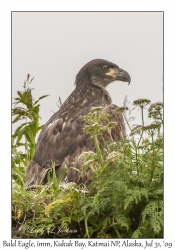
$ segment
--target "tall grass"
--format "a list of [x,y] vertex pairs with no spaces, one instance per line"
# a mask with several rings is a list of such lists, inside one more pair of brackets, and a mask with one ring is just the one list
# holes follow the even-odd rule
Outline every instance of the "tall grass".
[[[30,88],[30,84],[31,84],[34,78],[30,78],[30,74],[27,74],[27,78],[24,82],[23,91],[17,91],[17,97],[13,99],[15,100],[14,104],[14,108],[12,110],[12,116],[13,117],[12,123],[17,123],[21,122],[20,126],[18,126],[16,130],[12,136],[12,174],[13,180],[19,184],[24,185],[25,179],[24,177],[25,173],[25,168],[28,164],[32,158],[35,150],[36,144],[36,135],[44,126],[39,124],[39,116],[40,106],[39,101],[48,96],[48,95],[41,96],[35,101],[32,95],[33,88]],[[20,151],[21,147],[23,149]]]

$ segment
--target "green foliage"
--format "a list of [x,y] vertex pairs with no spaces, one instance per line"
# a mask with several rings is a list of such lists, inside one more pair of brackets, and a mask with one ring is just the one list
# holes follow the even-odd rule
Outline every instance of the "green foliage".
[[[78,186],[74,183],[69,183],[65,186],[60,184],[64,176],[66,169],[57,181],[55,173],[55,168],[53,163],[52,179],[49,172],[48,177],[49,181],[47,185],[39,186],[36,190],[24,191],[24,184],[25,180],[22,168],[25,164],[24,158],[18,156],[19,153],[14,146],[15,162],[18,166],[18,170],[13,177],[13,193],[12,198],[13,220],[13,236],[26,238],[35,237],[51,238],[56,237],[65,238],[69,237],[76,238],[80,237],[99,238],[163,238],[163,137],[161,131],[163,123],[162,109],[163,107],[162,103],[152,104],[148,110],[148,116],[151,120],[152,124],[145,126],[144,122],[144,110],[146,106],[150,104],[150,100],[140,99],[133,103],[141,112],[142,125],[136,126],[132,129],[127,116],[130,111],[127,107],[118,108],[117,112],[122,112],[130,130],[130,134],[125,138],[117,143],[111,140],[107,142],[103,139],[104,131],[110,134],[114,124],[108,121],[109,117],[103,113],[101,108],[94,108],[91,113],[87,114],[85,118],[86,124],[85,131],[93,137],[95,144],[96,152],[85,152],[80,157],[83,162],[83,172],[90,168],[93,171],[92,180],[87,194],[87,188],[81,185]],[[100,149],[99,142],[100,137],[104,143],[104,147]],[[17,129],[17,132],[21,131],[28,124]]]
[[[29,83],[30,85],[34,78],[30,79],[29,73],[25,82],[24,83],[24,91],[17,91],[17,96],[15,99],[14,106],[15,106],[12,110],[12,116],[14,117],[12,123],[16,123],[22,120],[26,121],[22,123],[17,128],[15,132],[12,136],[12,175],[15,180],[20,184],[24,184],[24,180],[25,170],[24,166],[28,166],[27,165],[33,157],[36,145],[36,136],[38,132],[42,129],[43,125],[41,127],[39,124],[39,111],[40,109],[38,104],[40,100],[48,96],[48,95],[41,96],[38,100],[35,101],[32,96],[32,90],[34,89],[29,88]],[[24,149],[23,152],[19,151],[18,147],[22,147]]]

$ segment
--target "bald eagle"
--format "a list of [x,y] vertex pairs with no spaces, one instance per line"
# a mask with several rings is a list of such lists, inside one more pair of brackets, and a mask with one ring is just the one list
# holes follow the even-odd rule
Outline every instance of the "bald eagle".
[[79,156],[84,152],[91,151],[95,151],[95,148],[93,140],[89,134],[85,133],[84,129],[85,122],[83,117],[95,107],[103,106],[103,112],[109,114],[109,118],[112,122],[116,122],[116,126],[112,128],[111,134],[114,141],[117,141],[121,139],[125,136],[125,127],[123,117],[121,113],[116,111],[117,106],[113,104],[109,94],[105,88],[112,82],[118,80],[130,83],[131,79],[129,74],[115,64],[102,59],[96,59],[89,62],[82,67],[76,76],[75,83],[75,89],[59,109],[48,121],[40,133],[38,139],[34,155],[26,171],[26,189],[30,189],[31,186],[39,185],[47,183],[47,174],[50,169],[52,172],[53,162],[55,165],[55,172],[58,179],[64,169],[69,169],[66,173],[67,182],[74,182],[78,184],[82,183],[87,184],[89,181],[91,174],[90,170],[83,176],[70,166],[81,170],[83,162],[79,161]]

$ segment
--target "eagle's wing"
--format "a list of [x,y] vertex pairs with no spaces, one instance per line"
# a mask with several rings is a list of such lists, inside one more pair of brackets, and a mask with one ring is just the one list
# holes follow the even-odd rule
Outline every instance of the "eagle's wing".
[[[118,107],[113,104],[112,104],[105,106],[102,110],[102,112],[107,114],[109,115],[108,120],[112,122],[115,124],[111,131],[111,135],[114,142],[115,141],[116,142],[122,139],[126,136],[125,127],[123,116],[121,112],[117,111]],[[78,162],[78,159],[81,153],[90,151],[94,151],[95,153],[95,148],[94,141],[92,137],[85,134],[83,135],[87,138],[84,142],[84,146],[83,148],[79,148],[75,153],[72,158],[72,162],[73,160],[75,164],[74,166],[81,171],[82,171],[82,166],[83,162],[79,160]],[[91,177],[92,173],[91,169],[86,170],[82,175],[74,169],[70,169],[67,173],[68,180],[71,181],[78,183],[78,184],[83,183],[88,185],[91,181]],[[110,141],[111,141],[111,138],[108,132],[104,132],[103,135],[103,139],[100,136],[98,139],[100,148],[103,149],[104,147],[104,141],[103,141],[104,138],[105,142]],[[70,155],[69,154],[68,158],[72,156]]]
[[[82,170],[82,162],[78,160],[79,156],[84,152],[91,151],[95,151],[95,148],[93,138],[89,135],[85,133],[84,128],[85,123],[83,118],[87,113],[91,111],[92,107],[88,107],[81,110],[70,117],[63,117],[61,118],[59,113],[54,114],[51,118],[46,124],[39,136],[34,156],[27,169],[27,174],[26,172],[27,180],[26,187],[33,185],[41,184],[47,182],[46,177],[48,171],[52,169],[53,162],[56,167],[56,174],[58,178],[61,173],[65,168],[69,168],[69,171],[67,171],[67,175],[68,181],[73,181],[77,183],[88,183],[91,175],[91,170],[87,171],[85,176],[83,176],[77,171],[69,167],[73,167]],[[114,141],[117,141],[121,139],[125,136],[125,127],[122,114],[119,112],[117,112],[117,106],[112,104],[103,108],[103,112],[109,114],[109,120],[116,123],[116,127],[112,128],[111,134]],[[109,134],[106,132],[103,136],[106,141],[110,140]],[[103,142],[101,141],[99,143],[103,148]]]
[[46,182],[45,178],[48,171],[52,169],[54,163],[56,167],[56,173],[58,177],[64,168],[77,167],[78,163],[78,157],[83,151],[93,150],[94,145],[93,144],[92,139],[88,140],[89,136],[84,131],[84,121],[83,116],[89,112],[90,108],[88,107],[73,114],[72,113],[70,118],[58,112],[54,114],[51,118],[45,125],[38,138],[38,139],[34,156],[27,169],[26,176],[27,180],[26,184],[26,188],[32,185],[38,185]]
[[110,115],[110,119],[109,120],[117,124],[112,128],[111,134],[113,139],[113,140],[117,142],[118,141],[125,138],[126,134],[125,125],[122,113],[116,110],[119,108],[115,104],[111,104],[109,105],[108,105],[102,110],[106,113]]

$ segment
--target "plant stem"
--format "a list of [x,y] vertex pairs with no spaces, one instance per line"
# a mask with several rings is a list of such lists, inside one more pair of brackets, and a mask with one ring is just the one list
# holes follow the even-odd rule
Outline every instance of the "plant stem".
[[153,132],[151,132],[152,144],[153,157],[152,160],[152,168],[151,177],[151,181],[152,181],[155,168],[155,163],[154,158],[155,156],[154,145]]
[[144,122],[143,111],[143,107],[141,107],[142,120],[142,124],[144,127]]
[[123,113],[124,118],[131,132],[131,128],[129,124],[127,119],[126,118],[125,114]]
[[[142,120],[142,124],[144,127],[144,122],[143,111],[143,107],[141,107],[141,112]],[[137,145],[137,147],[138,147],[142,138],[143,132],[143,130],[142,130],[139,141]]]
[[100,149],[97,137],[97,135],[94,135],[94,141],[97,153],[99,156],[101,160],[101,164],[103,164],[104,160]]

